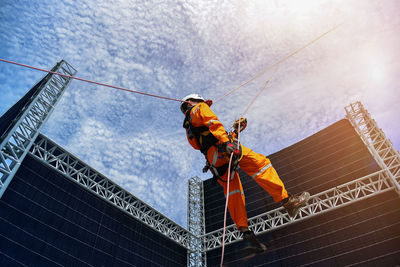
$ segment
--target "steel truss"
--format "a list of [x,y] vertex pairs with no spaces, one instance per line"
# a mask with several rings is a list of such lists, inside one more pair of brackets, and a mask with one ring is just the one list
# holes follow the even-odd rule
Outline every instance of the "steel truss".
[[[279,208],[254,217],[249,219],[249,228],[256,233],[264,233],[311,217],[355,202],[390,190],[396,190],[399,194],[400,166],[400,159],[399,152],[394,149],[391,143],[385,136],[382,130],[378,128],[376,122],[370,117],[369,113],[365,110],[359,101],[345,108],[347,113],[347,117],[381,168],[382,170],[320,193],[312,197],[308,206],[303,208],[295,218],[290,218],[283,208]],[[201,237],[203,241],[203,253],[218,248],[222,246],[222,242],[223,228],[206,234]],[[241,240],[241,234],[233,224],[226,228],[225,244],[233,243]]]
[[[38,89],[32,100],[22,109],[21,113],[17,116],[17,120],[1,139],[0,150],[0,199],[14,176],[23,160],[43,126],[53,111],[56,104],[69,84],[72,79],[62,76],[53,74],[49,74],[48,79],[41,84]],[[51,71],[71,76],[76,75],[76,70],[70,65],[66,61],[62,60]]]
[[385,136],[384,132],[380,129],[375,121],[371,117],[367,110],[365,110],[361,102],[356,102],[345,108],[348,118],[359,135],[381,168],[386,171],[389,176],[390,177],[397,192],[400,196],[400,156],[399,152],[395,150],[390,140]]
[[[204,196],[203,183],[197,176],[189,180],[188,191],[188,230],[183,228],[122,188],[59,146],[54,142],[39,133],[71,79],[53,74],[39,89],[32,101],[23,109],[22,113],[12,127],[1,140],[0,149],[0,198],[28,152],[35,158],[95,194],[174,241],[188,250],[188,266],[206,266],[206,252],[221,247],[223,230],[221,229],[205,234],[204,203]],[[352,203],[391,190],[396,190],[400,195],[400,156],[382,131],[359,101],[345,108],[347,113],[347,117],[379,165],[382,170],[317,194],[312,197],[308,206],[304,207],[295,218],[290,218],[282,207],[259,215],[249,219],[249,227],[257,234],[268,232],[273,230]],[[233,224],[226,228],[225,245],[241,240],[241,234]],[[52,71],[72,76],[76,74],[76,70],[71,67],[67,62],[61,60]]]
[[[312,196],[308,205],[300,210],[299,214],[294,218],[289,217],[283,207],[278,208],[249,219],[249,228],[257,234],[268,232],[287,225],[303,220],[307,219],[312,216],[333,210],[355,202],[393,189],[390,179],[385,171],[382,170],[369,175]],[[221,229],[208,233],[201,238],[204,240],[204,251],[209,251],[218,248],[222,246],[222,237],[223,229]],[[235,225],[231,225],[226,228],[225,244],[233,243],[241,240],[241,233],[237,231]]]
[[205,234],[205,228],[204,205],[204,191],[203,184],[202,180],[198,177],[194,177],[188,180],[188,229],[191,233],[195,235],[190,238],[190,242],[192,251],[188,251],[188,255],[187,259],[188,261],[187,266],[206,266],[206,255],[203,251],[203,243],[200,237]]
[[160,213],[113,182],[68,152],[46,137],[40,134],[30,150],[30,154],[44,164],[54,169],[68,178],[82,186],[91,192],[99,196],[120,209],[164,235],[173,240],[177,243],[191,251],[191,240],[196,237],[191,233]]

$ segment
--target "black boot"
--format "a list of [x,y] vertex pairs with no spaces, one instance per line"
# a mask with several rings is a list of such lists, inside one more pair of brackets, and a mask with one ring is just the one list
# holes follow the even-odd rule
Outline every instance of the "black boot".
[[283,206],[287,211],[290,217],[295,217],[299,212],[302,207],[306,206],[310,197],[310,194],[307,192],[303,192],[303,193],[297,196],[294,196],[292,195],[282,201],[283,205]]
[[247,230],[246,232],[243,232],[243,236],[244,248],[247,252],[249,254],[258,253],[266,251],[267,249],[265,245],[259,242],[255,235],[252,231]]

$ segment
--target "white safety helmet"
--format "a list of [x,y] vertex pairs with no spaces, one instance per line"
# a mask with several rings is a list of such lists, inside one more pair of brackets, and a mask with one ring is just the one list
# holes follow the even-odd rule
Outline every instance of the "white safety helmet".
[[[186,96],[181,100],[183,101],[187,101],[191,99],[196,100],[206,101],[205,100],[205,99],[199,95],[197,94],[190,94]],[[186,102],[182,102],[181,107],[180,106],[182,113],[184,113],[185,115],[187,103]]]

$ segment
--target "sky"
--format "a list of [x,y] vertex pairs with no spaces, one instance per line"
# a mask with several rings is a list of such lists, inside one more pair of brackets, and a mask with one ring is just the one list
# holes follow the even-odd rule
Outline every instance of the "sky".
[[[279,1],[232,1],[210,0],[163,1],[159,0],[137,1],[78,1],[72,0],[14,1],[0,0],[0,58],[50,70],[62,58],[78,70],[77,77],[158,95],[180,99],[191,93],[198,93],[208,99],[217,99],[338,24],[337,29],[280,64],[275,74],[272,69],[211,107],[228,130],[267,80],[272,77],[266,88],[246,113],[249,125],[241,135],[242,143],[260,153],[268,155],[295,143],[345,117],[345,106],[360,100],[396,148],[400,150],[400,74],[400,15],[400,0]],[[201,173],[205,160],[201,153],[192,149],[187,142],[182,123],[184,118],[178,102],[159,99],[90,84],[75,80],[68,88],[44,128],[42,133],[130,192],[182,226],[186,227],[187,205],[187,180],[195,175],[205,180],[212,175]],[[8,109],[45,75],[41,72],[0,62],[0,115]]]

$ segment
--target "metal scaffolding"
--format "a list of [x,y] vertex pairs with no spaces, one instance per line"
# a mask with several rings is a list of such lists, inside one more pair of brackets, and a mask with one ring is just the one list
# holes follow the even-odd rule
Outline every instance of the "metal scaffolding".
[[203,251],[203,242],[200,237],[205,234],[204,202],[204,191],[203,184],[202,180],[198,177],[194,177],[188,180],[188,229],[191,233],[195,235],[190,238],[191,251],[188,251],[188,262],[187,266],[206,266],[206,255]]
[[[37,92],[21,111],[21,113],[17,116],[17,120],[2,138],[0,146],[0,199],[13,178],[18,169],[44,124],[49,117],[58,101],[69,84],[72,79],[66,77],[54,74],[48,74],[47,78],[43,79],[39,82]],[[76,75],[76,70],[70,65],[66,61],[62,60],[51,71],[72,76]]]
[[390,178],[398,194],[400,195],[400,156],[399,151],[395,150],[390,140],[385,135],[383,131],[378,126],[374,119],[372,119],[370,115],[360,102],[356,102],[345,108],[348,118],[366,146],[377,162],[380,167],[387,172],[387,174]]

